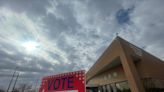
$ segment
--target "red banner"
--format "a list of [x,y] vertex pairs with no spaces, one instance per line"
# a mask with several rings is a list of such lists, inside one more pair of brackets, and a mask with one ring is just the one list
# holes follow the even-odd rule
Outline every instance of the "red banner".
[[48,76],[43,78],[42,81],[41,86],[39,90],[39,92],[85,92],[85,71],[83,70],[79,71],[71,72],[68,73],[64,73],[56,75]]

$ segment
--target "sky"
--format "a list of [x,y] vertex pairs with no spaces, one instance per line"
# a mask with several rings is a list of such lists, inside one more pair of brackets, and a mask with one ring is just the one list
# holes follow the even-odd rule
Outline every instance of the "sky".
[[163,60],[164,60],[164,17],[164,13],[163,8],[164,0],[0,0],[0,88],[6,88],[16,67],[17,72],[16,74],[20,73],[20,77],[18,80],[18,84],[28,83],[33,85],[44,76],[49,75],[57,74],[62,72],[66,72],[80,70],[88,70],[96,61],[116,36],[117,32],[119,36],[132,43]]

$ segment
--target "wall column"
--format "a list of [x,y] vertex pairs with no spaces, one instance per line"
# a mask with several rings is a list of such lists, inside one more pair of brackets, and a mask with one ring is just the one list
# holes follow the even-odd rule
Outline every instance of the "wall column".
[[145,92],[142,81],[141,80],[135,65],[132,59],[129,55],[126,55],[126,53],[122,53],[122,55],[120,55],[121,60],[124,71],[128,81],[128,83],[132,92]]

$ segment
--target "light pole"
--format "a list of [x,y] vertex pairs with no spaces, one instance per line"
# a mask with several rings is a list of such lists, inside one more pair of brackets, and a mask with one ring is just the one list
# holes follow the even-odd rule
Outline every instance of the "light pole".
[[11,79],[9,84],[8,87],[7,92],[9,91],[11,84],[15,75],[16,71],[16,69],[19,67],[16,67]]

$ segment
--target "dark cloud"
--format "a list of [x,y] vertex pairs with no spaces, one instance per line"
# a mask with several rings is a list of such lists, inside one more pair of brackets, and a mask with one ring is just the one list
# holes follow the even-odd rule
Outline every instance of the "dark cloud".
[[102,1],[98,0],[89,0],[88,7],[92,7],[91,8],[93,11],[93,13],[98,13],[102,16],[100,17],[106,17],[112,14],[113,13],[114,13],[121,8],[122,8],[122,4],[120,3],[123,3],[118,0],[100,0]]
[[[62,32],[70,34],[75,33],[79,30],[77,29],[80,29],[80,23],[79,25],[74,15],[73,14],[74,10],[73,12],[73,7],[71,7],[71,5],[58,2],[60,3],[56,6],[52,6],[49,8],[54,8],[58,11],[56,12],[60,14],[58,15],[56,15],[52,13],[48,13],[43,19],[43,21],[46,25],[44,26],[48,31],[45,33],[49,36],[47,37],[51,37],[50,39],[55,37],[55,38],[59,36]],[[61,17],[63,18],[59,18],[59,16]],[[56,13],[55,11],[54,13]]]
[[46,6],[50,5],[49,4],[48,1],[44,0],[34,0],[36,1],[32,0],[1,0],[0,2],[0,6],[3,7],[7,7],[11,9],[16,12],[20,13],[24,13],[24,12],[29,14],[27,15],[39,15],[46,14]]
[[57,38],[64,30],[65,32],[69,31],[69,25],[67,25],[63,19],[59,19],[54,16],[55,15],[49,14],[43,19],[43,21],[46,25],[43,27],[47,30],[45,34],[47,34],[48,38],[49,36],[51,40],[51,38]]

